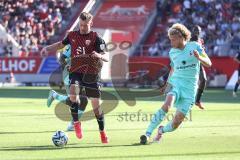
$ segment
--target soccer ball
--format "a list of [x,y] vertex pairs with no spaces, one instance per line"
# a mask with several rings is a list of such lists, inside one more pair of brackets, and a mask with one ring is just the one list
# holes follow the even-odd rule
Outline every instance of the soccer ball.
[[55,146],[59,147],[63,147],[67,144],[68,140],[68,137],[66,133],[62,131],[56,131],[52,137],[52,140]]

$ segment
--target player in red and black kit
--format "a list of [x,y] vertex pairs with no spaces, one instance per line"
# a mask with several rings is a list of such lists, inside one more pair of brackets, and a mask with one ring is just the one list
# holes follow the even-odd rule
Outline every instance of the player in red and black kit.
[[238,64],[238,79],[235,85],[233,93],[233,97],[237,97],[237,93],[236,95],[240,82],[240,51],[239,51],[234,58],[234,59]]
[[83,111],[79,97],[79,96],[84,88],[87,97],[91,99],[93,110],[98,122],[102,143],[108,143],[108,138],[106,135],[104,128],[104,115],[102,110],[100,106],[100,97],[101,95],[99,83],[99,74],[101,70],[103,61],[107,61],[107,59],[103,57],[105,47],[105,43],[103,39],[95,32],[91,31],[93,17],[90,13],[82,12],[79,17],[79,21],[80,29],[77,31],[73,31],[69,32],[67,36],[61,41],[48,46],[42,49],[41,54],[45,55],[44,54],[48,52],[53,52],[63,48],[66,45],[71,45],[71,64],[69,77],[70,81],[70,94],[71,112],[74,123],[74,127],[76,135],[80,140],[82,137],[82,133],[81,124],[78,118],[78,108],[81,108]]
[[[207,79],[205,70],[203,66],[201,64],[200,66],[199,83],[198,89],[195,102],[195,105],[199,107],[200,109],[204,109],[203,105],[202,107],[201,99],[203,92],[206,86]],[[192,37],[190,41],[196,41],[201,44],[204,49],[204,43],[203,39],[200,38],[201,28],[201,27],[197,25],[193,27],[192,32]]]

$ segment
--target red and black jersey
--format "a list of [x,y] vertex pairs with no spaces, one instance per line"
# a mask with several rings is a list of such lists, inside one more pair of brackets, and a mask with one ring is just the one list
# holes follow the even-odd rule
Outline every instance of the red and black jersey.
[[102,53],[105,48],[105,44],[104,40],[100,37],[99,37],[97,33],[92,31],[87,34],[80,34],[80,33],[79,29],[78,31],[74,31],[68,33],[67,37],[61,42],[65,45],[70,44],[71,46],[71,67],[70,71],[71,73],[75,72],[79,73],[98,74],[101,70],[102,66],[102,62],[100,59],[91,57],[93,51],[100,53],[101,51]]

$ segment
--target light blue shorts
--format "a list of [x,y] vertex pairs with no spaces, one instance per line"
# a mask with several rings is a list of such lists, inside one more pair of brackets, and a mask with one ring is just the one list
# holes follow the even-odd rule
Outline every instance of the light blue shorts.
[[180,87],[175,86],[173,87],[172,87],[170,91],[166,94],[169,95],[173,95],[175,98],[174,107],[176,107],[177,111],[179,111],[185,115],[186,116],[188,114],[192,107],[194,103],[195,99],[195,95],[194,95],[191,93],[187,92],[187,89],[186,89],[181,88],[180,90]]

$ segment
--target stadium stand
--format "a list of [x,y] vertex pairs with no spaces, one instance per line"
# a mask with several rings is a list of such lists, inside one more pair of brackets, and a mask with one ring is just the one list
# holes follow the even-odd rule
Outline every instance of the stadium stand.
[[[79,8],[80,2],[76,0],[21,0],[17,1],[7,0],[2,2],[0,6],[0,23],[6,30],[16,41],[20,46],[21,49],[19,53],[19,57],[24,57],[38,55],[39,51],[43,45],[49,44],[59,38],[53,35],[63,34],[66,29],[70,25],[74,18],[74,16],[79,14]],[[5,56],[11,57],[11,47],[10,42],[4,45],[0,42],[0,55]]]
[[142,44],[139,51],[138,49],[138,54],[145,56],[162,56],[166,57],[168,55],[169,43],[166,32],[169,26],[171,26],[173,23],[180,22],[186,25],[191,28],[193,24],[201,26],[203,31],[202,36],[204,40],[207,53],[211,56],[233,56],[239,48],[240,42],[240,19],[238,15],[240,15],[240,4],[238,0],[221,0],[217,1],[207,0],[167,0],[169,1],[161,0],[157,0],[157,12],[156,23],[154,28],[143,45]]

